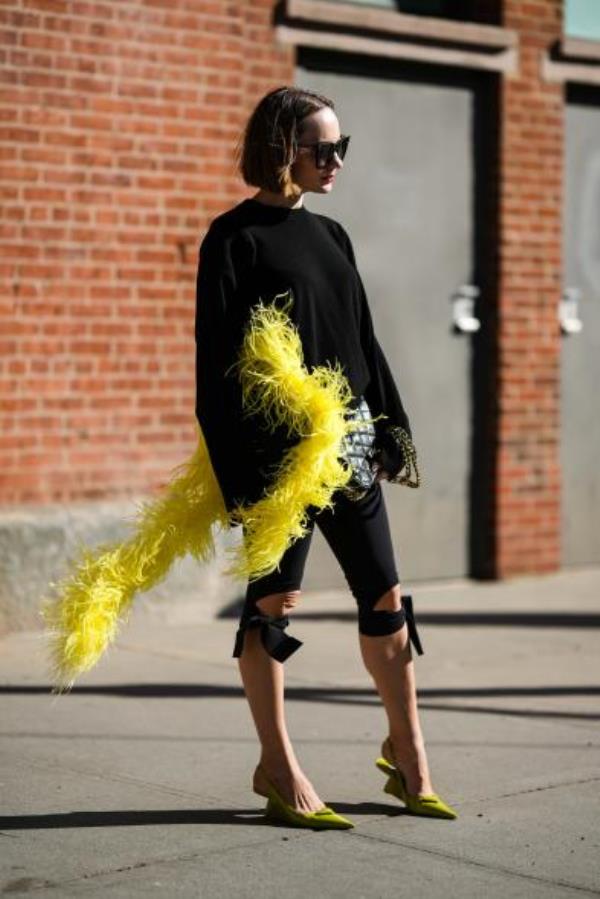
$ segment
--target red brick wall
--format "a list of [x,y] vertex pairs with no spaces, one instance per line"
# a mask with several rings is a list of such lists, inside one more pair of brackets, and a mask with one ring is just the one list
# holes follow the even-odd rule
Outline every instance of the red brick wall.
[[271,0],[238,2],[146,0],[96,3],[71,0],[32,0],[0,4],[2,203],[0,333],[0,500],[4,505],[125,496],[159,487],[172,467],[186,458],[195,446],[193,325],[198,244],[211,218],[253,191],[235,173],[233,152],[248,113],[264,92],[293,79],[293,50],[273,45]]
[[[274,45],[271,22],[274,0],[229,2],[149,0],[129,3],[30,0],[0,3],[3,201],[0,321],[0,502],[11,504],[118,497],[159,487],[171,467],[186,458],[195,445],[193,329],[197,246],[211,218],[252,191],[235,173],[233,151],[252,106],[268,89],[294,81],[294,49]],[[560,339],[556,315],[561,286],[563,87],[541,81],[540,55],[562,32],[562,0],[479,0],[481,16],[520,31],[520,77],[499,80],[498,215],[494,266],[497,270],[497,351],[495,484],[490,506],[494,542],[492,571],[499,576],[558,568],[560,563],[559,386]]]
[[557,313],[562,284],[562,248],[561,231],[563,167],[563,86],[541,80],[541,56],[562,33],[562,0],[503,0],[503,25],[520,32],[520,72],[517,78],[503,80],[500,87],[500,159],[498,273],[498,356],[497,387],[498,423],[496,521],[496,575],[550,571],[560,567],[560,507],[559,432],[560,340]]

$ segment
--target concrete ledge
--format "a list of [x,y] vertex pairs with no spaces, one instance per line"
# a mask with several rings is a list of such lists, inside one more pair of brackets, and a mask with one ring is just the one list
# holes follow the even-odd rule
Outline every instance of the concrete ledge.
[[[92,548],[106,542],[125,539],[134,533],[133,523],[140,503],[146,496],[123,501],[84,503],[38,507],[15,507],[0,514],[0,633],[17,630],[42,628],[43,624],[39,612],[42,597],[53,595],[51,582],[58,582],[67,572],[70,563],[78,554],[80,544]],[[237,529],[227,534],[218,534],[215,540],[217,552],[214,560],[202,566],[189,556],[177,562],[162,583],[136,598],[135,605],[154,617],[181,622],[186,619],[200,621],[212,620],[222,607],[243,592],[245,585],[223,576],[226,546],[239,538]]]
[[324,0],[286,0],[282,14],[275,23],[274,36],[277,43],[330,49],[434,64],[455,66],[499,72],[510,77],[518,74],[519,62],[519,36],[516,31],[496,26],[467,22],[457,22],[438,17],[411,15],[392,10]]

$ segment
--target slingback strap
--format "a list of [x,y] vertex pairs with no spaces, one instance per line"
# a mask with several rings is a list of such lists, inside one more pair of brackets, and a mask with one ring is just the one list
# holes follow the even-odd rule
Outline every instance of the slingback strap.
[[244,634],[247,629],[260,628],[261,640],[263,646],[269,655],[279,662],[283,662],[302,645],[302,641],[284,633],[284,629],[288,626],[289,622],[288,616],[277,617],[257,612],[241,623],[236,635],[233,657],[240,657],[243,649]]
[[402,595],[401,598],[402,605],[405,611],[407,624],[408,626],[409,638],[415,647],[419,655],[423,655],[424,653],[417,629],[414,614],[412,596],[410,595]]

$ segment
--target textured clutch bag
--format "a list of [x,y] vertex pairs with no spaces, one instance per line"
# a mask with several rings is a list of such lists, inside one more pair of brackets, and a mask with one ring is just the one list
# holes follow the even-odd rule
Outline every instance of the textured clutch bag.
[[342,457],[352,469],[352,476],[346,485],[340,490],[351,499],[358,499],[365,495],[376,480],[374,464],[376,433],[373,422],[368,420],[372,418],[370,409],[364,397],[360,397],[357,405],[349,412],[347,417],[357,422],[359,427],[347,433],[342,442]]
[[420,487],[420,477],[417,462],[416,451],[409,433],[399,425],[387,425],[378,438],[372,420],[373,416],[365,398],[360,396],[358,403],[347,415],[357,422],[358,426],[346,435],[342,443],[342,458],[348,463],[352,470],[351,478],[342,489],[343,493],[353,500],[362,498],[368,491],[376,480],[376,473],[379,466],[384,470],[389,482],[414,487]]

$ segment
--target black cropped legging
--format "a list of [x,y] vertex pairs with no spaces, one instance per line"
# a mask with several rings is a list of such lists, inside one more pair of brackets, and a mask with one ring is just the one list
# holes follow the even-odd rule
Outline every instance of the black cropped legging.
[[408,623],[410,636],[419,654],[423,653],[416,629],[411,596],[402,596],[402,607],[396,611],[373,608],[381,596],[399,582],[384,496],[380,483],[376,482],[360,500],[352,500],[339,489],[332,495],[333,507],[319,510],[309,508],[309,529],[306,535],[296,540],[283,554],[277,570],[261,578],[248,582],[245,600],[236,637],[233,658],[242,655],[244,633],[248,628],[260,627],[263,646],[272,657],[282,662],[302,645],[301,641],[283,632],[289,623],[288,617],[266,615],[256,604],[257,600],[270,594],[300,590],[315,522],[338,560],[358,607],[358,628],[361,633],[372,636],[392,634]]

